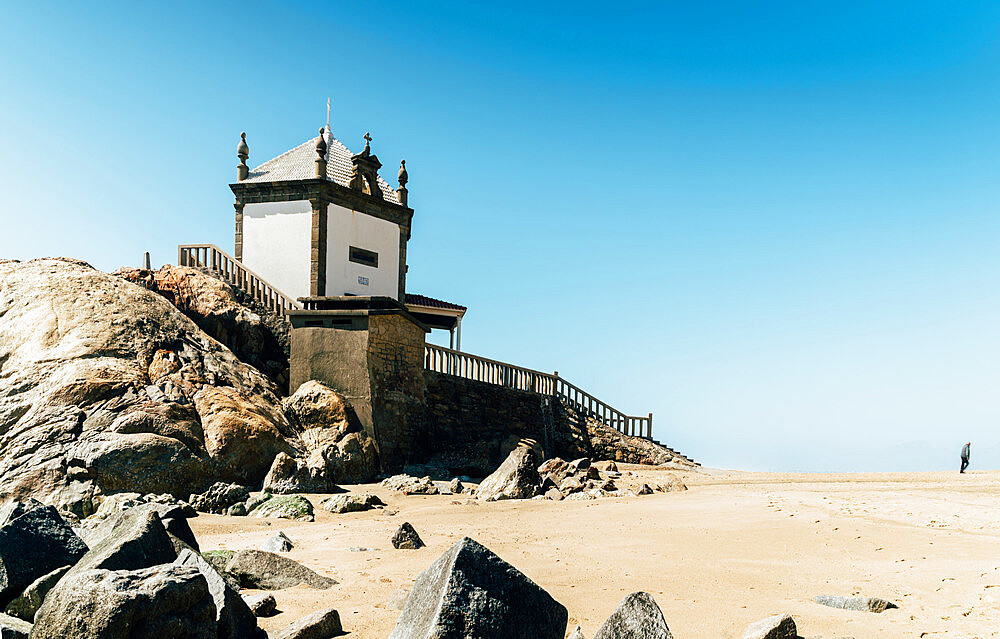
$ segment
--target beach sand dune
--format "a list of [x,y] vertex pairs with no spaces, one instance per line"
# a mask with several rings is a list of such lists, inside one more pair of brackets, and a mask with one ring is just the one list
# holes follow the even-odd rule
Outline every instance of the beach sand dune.
[[[339,610],[349,636],[378,638],[388,636],[400,611],[385,606],[397,589],[410,587],[417,575],[459,538],[471,536],[529,576],[569,609],[570,628],[579,623],[590,637],[626,594],[642,589],[653,594],[677,638],[740,637],[747,624],[777,613],[792,613],[802,637],[1000,638],[1000,472],[848,474],[775,474],[716,471],[680,472],[621,465],[636,481],[678,476],[690,487],[689,491],[586,501],[515,501],[479,503],[462,495],[404,496],[376,485],[344,487],[375,492],[387,503],[386,509],[335,515],[318,508],[314,523],[203,515],[190,521],[203,549],[256,547],[281,529],[297,544],[288,556],[341,583],[326,592],[300,587],[274,592],[281,614],[260,622],[267,630],[279,630],[307,613],[331,606]],[[883,597],[901,606],[878,615],[823,607],[811,599],[823,594]],[[419,550],[394,550],[389,539],[403,520],[412,523],[427,546]],[[308,496],[317,505],[323,496]]]

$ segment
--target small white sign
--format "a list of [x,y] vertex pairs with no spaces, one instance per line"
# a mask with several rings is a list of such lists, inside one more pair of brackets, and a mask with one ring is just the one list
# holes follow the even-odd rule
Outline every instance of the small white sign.
[[358,284],[366,286],[370,285],[369,284],[369,278],[367,277],[362,276],[358,276]]

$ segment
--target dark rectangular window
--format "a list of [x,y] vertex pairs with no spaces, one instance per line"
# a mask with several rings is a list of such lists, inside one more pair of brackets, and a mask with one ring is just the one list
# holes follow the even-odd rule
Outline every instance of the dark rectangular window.
[[353,262],[376,268],[378,267],[378,254],[375,252],[352,246],[349,249],[349,260]]

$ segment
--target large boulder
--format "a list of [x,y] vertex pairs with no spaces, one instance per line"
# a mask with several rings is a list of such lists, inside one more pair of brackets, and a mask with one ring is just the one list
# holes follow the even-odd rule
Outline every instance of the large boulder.
[[493,501],[507,499],[529,499],[539,493],[540,479],[537,469],[538,465],[537,456],[534,450],[526,446],[518,446],[509,455],[496,471],[482,481],[477,490],[477,499],[485,501]]
[[234,483],[216,482],[203,493],[190,495],[189,502],[196,511],[219,514],[223,514],[234,504],[247,502],[250,498],[250,493],[246,487]]
[[331,492],[335,487],[325,465],[309,466],[306,461],[294,458],[283,452],[276,456],[264,480],[262,490],[274,494],[315,493]]
[[181,639],[214,639],[218,638],[215,606],[205,577],[195,568],[185,566],[161,565],[155,567],[132,571],[88,570],[66,576],[49,593],[37,614],[31,637],[35,639],[134,639],[142,637]]
[[252,639],[260,635],[255,616],[238,592],[228,584],[209,562],[196,552],[185,549],[178,556],[173,564],[196,568],[206,580],[215,606],[218,631],[218,639]]
[[80,539],[52,506],[43,506],[35,501],[28,510],[20,510],[20,515],[7,522],[0,530],[0,611],[35,580],[60,567],[74,564],[88,553],[87,545]]
[[286,465],[285,472],[293,481],[302,483],[297,492],[329,492],[336,489],[336,483],[362,483],[372,481],[379,470],[378,458],[375,443],[363,430],[359,421],[342,396],[321,382],[313,380],[304,383],[289,397],[283,401],[286,418],[297,430],[296,446],[301,456],[295,460],[297,466]]
[[116,276],[102,273],[83,263],[61,259],[42,259],[25,262],[0,261],[0,363],[0,501],[18,500],[33,496],[82,517],[93,513],[96,495],[109,492],[170,493],[178,497],[202,490],[215,480],[259,483],[276,453],[293,450],[284,437],[295,435],[279,406],[276,384],[211,337],[164,298]]
[[323,576],[292,560],[270,552],[255,550],[241,550],[231,557],[225,567],[225,572],[236,578],[241,587],[266,590],[290,588],[302,584],[319,589],[327,589],[338,583],[334,580]]
[[389,639],[463,639],[467,637],[482,639],[561,639],[565,636],[568,616],[567,610],[527,577],[480,544],[464,537],[419,575]]
[[66,577],[93,569],[116,570],[136,570],[173,562],[178,555],[156,511],[134,509],[102,539],[96,541],[92,547],[70,570]]
[[266,374],[282,388],[288,388],[288,356],[289,329],[283,317],[258,303],[246,292],[202,270],[193,267],[166,265],[158,270],[127,268],[120,269],[115,274],[164,297],[191,319],[205,332],[229,348],[239,359]]
[[99,517],[105,506],[103,502],[97,514],[84,520],[78,530],[83,540],[90,545],[106,537],[129,517],[138,512],[155,512],[159,515],[161,523],[169,535],[195,550],[199,549],[198,543],[187,521],[191,507],[177,503],[143,502],[129,508],[115,509],[110,509],[103,518]]
[[408,522],[403,522],[391,538],[392,545],[397,549],[408,549],[415,550],[426,546],[412,525]]
[[384,479],[381,483],[382,486],[402,493],[406,495],[412,495],[419,494],[428,495],[439,494],[440,490],[433,482],[429,476],[419,478],[404,474],[399,474]]
[[594,639],[672,639],[672,635],[663,616],[662,612],[651,595],[645,592],[636,592],[625,597],[616,609],[594,635]]

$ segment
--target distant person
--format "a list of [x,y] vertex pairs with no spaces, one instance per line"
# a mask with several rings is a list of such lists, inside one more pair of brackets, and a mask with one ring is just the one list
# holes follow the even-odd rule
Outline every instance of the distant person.
[[967,442],[963,447],[961,451],[961,464],[960,473],[964,473],[969,464],[971,442]]

